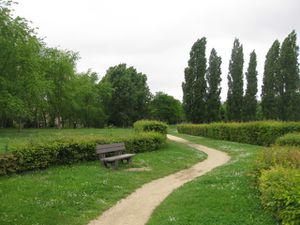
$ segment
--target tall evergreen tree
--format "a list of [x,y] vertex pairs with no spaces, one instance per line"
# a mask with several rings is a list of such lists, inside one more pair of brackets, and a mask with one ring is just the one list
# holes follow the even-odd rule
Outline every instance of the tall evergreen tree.
[[206,76],[208,84],[207,103],[207,120],[208,122],[212,122],[220,120],[220,108],[221,104],[220,99],[221,87],[220,89],[221,75],[221,64],[222,62],[221,57],[218,56],[216,50],[213,48],[211,51],[209,61],[209,65],[208,70]]
[[196,41],[192,47],[190,54],[190,58],[188,62],[188,66],[185,70],[185,81],[182,85],[183,91],[183,104],[186,115],[188,120],[194,123],[201,123],[206,121],[206,83],[205,79],[206,67],[206,59],[205,55],[206,43],[206,38],[204,37]]
[[234,42],[231,57],[231,59],[229,63],[228,86],[227,101],[227,116],[228,120],[232,121],[241,121],[242,117],[243,97],[243,65],[244,61],[243,56],[243,47],[240,43],[238,39],[235,39]]
[[266,57],[264,68],[263,82],[262,89],[261,99],[262,99],[261,103],[263,118],[266,119],[278,119],[277,97],[277,85],[276,85],[279,74],[279,60],[280,44],[278,40],[276,40],[272,45],[267,54]]
[[278,84],[278,88],[280,96],[279,99],[279,107],[280,111],[279,118],[282,120],[300,120],[300,114],[299,107],[300,103],[299,94],[299,83],[300,85],[299,73],[298,54],[299,48],[296,43],[297,36],[295,31],[292,31],[284,41],[283,41],[280,53],[279,63],[280,67],[280,74]]
[[252,51],[250,55],[250,59],[247,72],[246,73],[247,86],[245,95],[243,103],[243,120],[246,121],[252,121],[256,119],[256,114],[257,102],[256,95],[258,90],[257,87],[257,69],[256,71],[257,63],[257,59],[255,51]]

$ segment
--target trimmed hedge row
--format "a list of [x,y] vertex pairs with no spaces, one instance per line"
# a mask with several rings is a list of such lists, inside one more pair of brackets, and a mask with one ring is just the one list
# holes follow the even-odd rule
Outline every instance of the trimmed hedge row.
[[271,169],[273,167],[277,167],[279,166],[285,168],[289,168],[300,169],[300,149],[296,147],[292,147],[288,146],[284,147],[274,146],[275,147],[268,148],[261,152],[256,163],[256,171],[260,174],[262,171]]
[[140,120],[134,123],[134,127],[135,131],[140,132],[148,132],[152,131],[154,132],[158,132],[162,134],[167,134],[167,129],[168,127],[166,123],[154,120]]
[[141,133],[119,138],[95,136],[67,137],[61,137],[50,141],[52,142],[42,142],[34,144],[26,144],[16,147],[16,149],[10,152],[0,154],[0,175],[10,174],[11,173],[46,168],[51,165],[70,164],[76,162],[87,160],[96,160],[95,148],[97,144],[107,144],[119,142],[124,142],[126,147],[126,152],[136,153],[150,151],[158,149],[165,143],[166,137],[158,133],[149,132],[147,133]]
[[281,137],[280,137],[276,140],[275,144],[281,146],[287,146],[285,145],[292,146],[299,146],[300,148],[300,133],[289,133],[285,135]]
[[257,121],[259,122],[233,123],[222,123],[200,124],[186,124],[178,125],[177,128],[179,133],[190,134],[190,135],[201,136],[217,139],[232,141],[257,145],[268,146],[274,143],[277,138],[287,133],[294,132],[300,132],[300,122],[288,122],[266,121]]

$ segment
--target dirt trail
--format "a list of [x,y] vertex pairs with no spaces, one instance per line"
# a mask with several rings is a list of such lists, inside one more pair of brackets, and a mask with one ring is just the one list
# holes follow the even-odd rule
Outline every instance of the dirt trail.
[[199,176],[201,176],[215,168],[224,164],[229,161],[230,157],[226,153],[197,144],[190,144],[187,140],[170,135],[168,135],[168,139],[181,143],[185,143],[198,150],[205,152],[208,156],[206,160],[196,164],[190,168],[153,181],[144,185],[124,199],[120,200],[116,205],[106,211],[98,218],[90,222],[89,225],[142,225],[146,224],[153,211],[168,195],[183,184],[192,180]]

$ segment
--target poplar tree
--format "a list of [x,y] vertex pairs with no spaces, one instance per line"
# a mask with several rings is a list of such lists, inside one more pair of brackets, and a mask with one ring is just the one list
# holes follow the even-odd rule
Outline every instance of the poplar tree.
[[243,110],[243,120],[246,121],[252,121],[256,119],[256,114],[257,102],[256,95],[258,90],[257,87],[257,74],[258,74],[256,69],[257,65],[257,59],[255,51],[251,52],[250,57],[248,68],[246,74],[247,86],[243,104],[244,105]]
[[229,63],[228,84],[227,103],[227,116],[228,120],[233,121],[241,121],[242,117],[243,97],[243,65],[244,61],[243,56],[243,47],[240,43],[238,39],[235,39],[234,42],[231,57],[231,59]]
[[279,104],[278,106],[280,110],[279,118],[282,120],[300,120],[299,103],[300,105],[299,96],[299,75],[298,54],[299,48],[296,43],[297,36],[295,31],[292,31],[284,41],[283,41],[280,53],[279,63],[280,67],[280,74],[278,82],[279,98]]
[[188,62],[188,66],[185,70],[185,81],[182,85],[183,91],[183,106],[188,120],[194,123],[202,123],[206,121],[206,91],[207,87],[205,78],[206,68],[206,59],[205,55],[206,43],[206,38],[204,37],[196,41],[192,47],[190,54],[190,58]]
[[266,58],[264,68],[263,81],[261,99],[262,99],[261,103],[263,118],[266,119],[278,119],[277,96],[277,85],[279,73],[279,60],[280,44],[278,40],[275,40],[268,52],[266,56]]
[[220,108],[221,104],[220,99],[221,87],[220,89],[221,75],[221,64],[222,62],[221,57],[218,56],[216,51],[213,47],[210,54],[208,72],[207,70],[206,78],[208,83],[207,104],[207,111],[208,119],[207,117],[208,122],[220,121]]

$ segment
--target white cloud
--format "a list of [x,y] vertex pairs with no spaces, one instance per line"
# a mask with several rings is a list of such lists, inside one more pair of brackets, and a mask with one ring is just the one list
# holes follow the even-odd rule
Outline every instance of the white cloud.
[[222,58],[222,99],[226,99],[228,63],[234,38],[238,37],[243,45],[245,58],[244,69],[246,70],[250,53],[254,48],[258,56],[259,84],[261,84],[265,55],[272,43],[277,38],[281,41],[293,29],[298,29],[300,25],[300,2],[296,0],[226,0],[188,0],[182,1],[170,0],[158,1],[129,0],[125,1],[119,0],[45,0],[41,1],[35,0],[22,1],[15,7],[16,14],[24,17],[32,21],[34,26],[39,27],[39,35],[44,37],[49,46],[58,46],[79,52],[81,59],[78,64],[78,70],[86,70],[90,68],[102,76],[109,67],[119,63],[124,63],[136,67],[138,71],[147,74],[150,88],[152,92],[163,91],[180,99],[182,98],[181,84],[184,78],[183,72],[188,60],[191,46],[199,37],[206,36],[208,41],[207,54],[213,46]]

